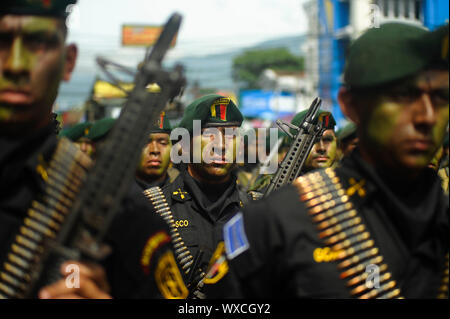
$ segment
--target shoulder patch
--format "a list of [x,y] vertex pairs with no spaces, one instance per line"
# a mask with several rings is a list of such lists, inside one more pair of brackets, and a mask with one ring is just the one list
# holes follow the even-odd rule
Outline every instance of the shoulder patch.
[[229,269],[227,261],[225,257],[225,253],[224,242],[220,242],[217,247],[210,261],[208,268],[208,272],[204,280],[204,284],[214,284],[221,280],[225,276]]
[[224,232],[224,239],[226,252],[228,259],[232,259],[248,249],[249,245],[247,237],[245,233],[243,216],[242,212],[238,212],[235,216],[226,223],[223,230]]
[[155,271],[155,277],[157,285],[160,291],[164,298],[169,299],[184,299],[188,297],[189,292],[183,281],[181,274],[177,265],[174,257],[172,251],[167,251],[164,255],[159,258],[158,264]]
[[172,198],[178,201],[183,202],[188,200],[191,199],[191,198],[188,192],[185,191],[180,188],[179,188],[172,192]]

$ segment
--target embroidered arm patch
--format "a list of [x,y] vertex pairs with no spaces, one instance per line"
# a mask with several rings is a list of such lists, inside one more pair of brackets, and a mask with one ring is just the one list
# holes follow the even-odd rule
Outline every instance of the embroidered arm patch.
[[230,260],[241,254],[242,252],[246,251],[249,247],[248,239],[245,233],[244,225],[243,216],[242,212],[239,212],[231,219],[226,223],[223,230],[224,232],[224,238],[225,246],[227,257]]

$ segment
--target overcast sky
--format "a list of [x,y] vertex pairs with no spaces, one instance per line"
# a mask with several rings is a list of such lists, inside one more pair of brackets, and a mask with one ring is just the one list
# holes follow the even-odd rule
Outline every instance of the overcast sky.
[[306,0],[165,0],[160,1],[150,0],[78,0],[78,15],[72,19],[71,30],[69,40],[80,43],[81,48],[85,50],[108,51],[114,46],[120,46],[121,25],[129,23],[159,25],[163,24],[173,12],[178,12],[184,17],[179,35],[177,48],[180,54],[208,54],[223,51],[229,48],[240,47],[253,44],[261,41],[286,35],[298,35],[306,32],[306,24],[305,15],[302,5]]

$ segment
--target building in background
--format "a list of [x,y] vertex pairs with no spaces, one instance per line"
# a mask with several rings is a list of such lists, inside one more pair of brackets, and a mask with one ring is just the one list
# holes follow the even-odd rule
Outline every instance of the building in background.
[[317,91],[312,90],[311,95],[319,95],[323,101],[322,107],[332,112],[339,128],[346,124],[346,120],[340,110],[337,100],[338,90],[342,83],[342,75],[344,68],[347,48],[352,40],[357,37],[368,28],[375,27],[383,23],[397,21],[422,25],[432,30],[441,25],[448,22],[449,14],[449,0],[311,0],[304,3],[303,8],[307,16],[309,29],[304,47],[307,51],[305,64],[309,80],[315,82],[311,87],[317,87]]

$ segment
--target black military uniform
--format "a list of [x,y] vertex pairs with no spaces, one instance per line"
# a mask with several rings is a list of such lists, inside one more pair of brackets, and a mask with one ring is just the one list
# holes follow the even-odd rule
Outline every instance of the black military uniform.
[[[152,194],[149,190],[143,192],[156,207],[160,207],[159,213],[164,216],[172,230],[175,253],[180,268],[185,274],[185,280],[189,290],[194,291],[198,282],[203,276],[216,245],[222,240],[221,231],[222,226],[250,199],[244,192],[239,191],[236,182],[236,176],[230,173],[230,179],[222,184],[216,184],[198,181],[189,174],[186,166],[180,166],[180,175],[170,184],[163,187],[161,191]],[[210,123],[211,119],[210,107],[219,99],[225,99],[226,103],[222,103],[222,111],[227,108],[226,114],[220,114],[219,107],[216,114],[218,118],[223,116],[222,124],[234,124],[239,127],[242,121],[242,116],[232,101],[218,95],[209,95],[194,101],[186,110],[180,127],[188,128],[194,119],[201,119],[203,124]],[[171,207],[169,214],[166,207]]]
[[[204,281],[206,294],[209,298],[226,297],[287,298],[448,298],[449,198],[441,191],[439,179],[431,169],[424,167],[412,183],[384,168],[381,163],[369,164],[357,148],[347,157],[343,159],[339,167],[313,171],[299,178],[291,185],[281,188],[270,196],[245,208],[224,226],[224,243],[219,244],[210,264],[210,270]],[[379,29],[371,29],[351,46],[350,65],[346,70],[347,82],[351,74],[363,83],[363,79],[378,84],[412,75],[430,66],[437,67],[448,62],[448,50],[439,50],[446,32],[448,42],[448,28],[430,33],[418,27],[397,24],[387,24]],[[404,57],[396,68],[389,66],[393,59],[392,45]],[[381,51],[384,58],[378,60],[388,68],[367,64],[368,60],[374,64]],[[372,50],[360,44],[370,39]],[[364,68],[375,68],[379,73],[367,73]],[[441,59],[441,52],[446,52],[447,61]],[[356,52],[352,48],[363,50]]]
[[[33,251],[40,251],[41,240],[49,230],[48,224],[39,219],[39,208],[31,216],[30,209],[33,201],[39,201],[47,190],[47,175],[49,164],[54,158],[59,146],[64,142],[80,158],[87,157],[66,139],[57,140],[55,121],[49,120],[49,124],[43,128],[23,136],[0,135],[0,299],[15,297],[18,291],[17,278],[26,278],[27,270],[34,257]],[[155,276],[155,269],[161,268],[160,273],[169,275],[172,292],[176,292],[177,284],[180,284],[176,297],[185,297],[182,278],[176,283],[177,268],[174,260],[170,262],[171,250],[169,230],[165,222],[158,216],[154,215],[149,204],[136,185],[132,185],[128,194],[123,200],[121,209],[112,223],[106,241],[112,248],[113,252],[104,262],[113,297],[142,298],[154,298],[175,296],[167,293],[165,275]],[[22,1],[14,0],[2,5],[1,13],[22,14],[56,17],[65,17],[67,4],[77,1],[56,1],[51,3]]]
[[[384,176],[363,162],[357,151],[334,171],[347,194],[351,193],[350,200],[362,221],[353,225],[355,235],[362,237],[360,242],[367,245],[365,252],[375,248],[380,250],[369,259],[381,270],[386,266],[396,284],[385,293],[399,291],[398,296],[413,298],[431,298],[436,297],[445,277],[444,272],[447,260],[449,227],[448,198],[439,192],[440,183],[431,169],[422,174],[421,183],[410,185],[409,190],[402,185],[395,185],[390,176]],[[293,184],[275,192],[267,199],[263,199],[244,209],[243,217],[230,228],[236,230],[234,234],[224,238],[232,248],[228,253],[241,247],[244,251],[229,261],[230,271],[218,284],[209,286],[206,292],[209,297],[304,298],[351,298],[352,290],[347,286],[348,278],[342,279],[345,268],[340,270],[336,264],[344,262],[321,238],[307,206],[299,200],[299,191]],[[361,286],[365,288],[365,278],[351,288]],[[355,268],[360,263],[354,263],[349,268]],[[380,281],[380,286],[392,281]],[[371,289],[363,289],[362,294],[367,293]],[[362,273],[367,269],[365,264]],[[336,232],[329,236],[340,234]]]
[[[156,288],[153,273],[150,277],[150,269],[154,269],[159,258],[171,248],[169,231],[165,222],[160,218],[152,213],[151,207],[136,184],[133,184],[123,203],[123,207],[112,224],[107,240],[108,244],[112,247],[113,252],[104,263],[108,276],[108,280],[112,289],[111,293],[113,297],[132,298],[156,298],[161,297],[160,291]],[[2,269],[5,261],[11,262],[8,258],[11,245],[19,231],[31,202],[45,191],[45,183],[39,168],[50,161],[57,144],[57,140],[53,124],[27,138],[10,140],[3,137],[0,138],[0,191],[0,248],[0,264]],[[155,251],[150,264],[146,266],[147,269],[145,273],[141,264],[141,258],[147,244],[155,234],[166,234],[166,239]],[[5,293],[0,286],[0,293]]]

